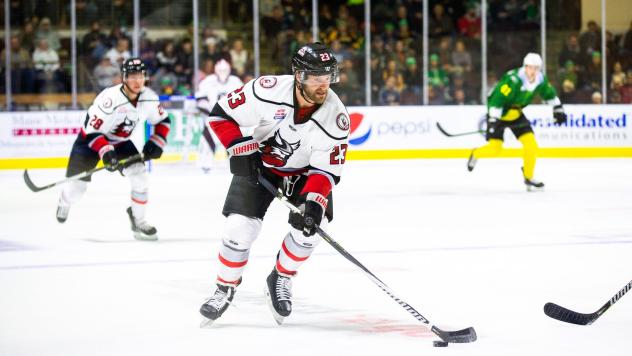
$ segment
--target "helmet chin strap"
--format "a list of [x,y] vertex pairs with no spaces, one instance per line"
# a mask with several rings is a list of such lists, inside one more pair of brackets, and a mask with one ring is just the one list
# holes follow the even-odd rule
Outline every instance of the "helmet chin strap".
[[304,90],[303,84],[298,81],[297,82],[295,78],[296,84],[296,85],[298,88],[300,93],[304,100],[308,102],[310,104],[317,104],[316,102],[312,101],[306,97]]

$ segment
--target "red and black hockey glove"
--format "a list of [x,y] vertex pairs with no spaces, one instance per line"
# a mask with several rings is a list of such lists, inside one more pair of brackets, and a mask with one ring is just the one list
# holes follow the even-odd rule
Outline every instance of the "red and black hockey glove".
[[113,149],[107,151],[103,154],[101,158],[105,167],[108,171],[113,172],[117,170],[119,162],[116,153]]
[[291,212],[289,218],[289,222],[291,226],[298,230],[302,230],[305,236],[313,236],[316,232],[316,226],[320,225],[328,202],[327,199],[320,194],[316,193],[307,193],[305,197],[305,203],[300,208],[304,211],[302,215],[297,213]]
[[143,156],[144,160],[157,159],[161,157],[163,152],[163,148],[166,144],[166,139],[159,135],[155,134],[150,137],[150,138],[145,144],[143,148]]
[[235,139],[227,148],[229,156],[230,169],[231,173],[238,176],[251,177],[256,179],[259,170],[262,165],[261,155],[259,151],[259,143],[250,136]]

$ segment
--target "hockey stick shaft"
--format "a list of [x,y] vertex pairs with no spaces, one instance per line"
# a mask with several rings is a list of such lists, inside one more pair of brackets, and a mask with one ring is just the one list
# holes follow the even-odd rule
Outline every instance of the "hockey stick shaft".
[[580,325],[589,325],[593,323],[632,288],[632,281],[631,281],[626,285],[601,307],[595,312],[591,314],[586,314],[573,311],[553,303],[547,303],[544,308],[545,314],[550,317],[565,322]]
[[[465,136],[475,134],[483,134],[487,131],[485,130],[479,130],[466,132],[458,133],[450,133],[445,130],[440,124],[439,122],[436,122],[437,129],[443,134],[448,137],[454,137]],[[518,124],[520,125],[513,126],[511,127],[517,128],[521,128],[529,126],[531,124]]]
[[[34,184],[29,175],[28,170],[24,170],[23,177],[25,182],[28,188],[34,192],[38,192],[44,190],[66,183],[74,180],[78,180],[89,176],[92,174],[107,168],[106,166],[100,166],[102,167],[97,167],[70,177],[68,177],[62,180],[42,186],[38,186]],[[141,154],[140,154],[129,157],[128,159],[119,162],[119,166],[123,166],[137,161],[140,162],[143,158]]]
[[[422,315],[410,305],[395,295],[395,293],[383,282],[367,268],[340,245],[328,234],[318,226],[316,226],[316,232],[340,254],[359,268],[381,289],[416,319],[425,324],[430,326],[431,331],[445,341],[453,343],[467,343],[476,341],[477,336],[473,328],[469,328],[457,331],[444,331],[431,324],[429,320]],[[259,173],[258,180],[264,187],[294,213],[302,214],[299,208],[287,200],[283,193],[280,191]]]

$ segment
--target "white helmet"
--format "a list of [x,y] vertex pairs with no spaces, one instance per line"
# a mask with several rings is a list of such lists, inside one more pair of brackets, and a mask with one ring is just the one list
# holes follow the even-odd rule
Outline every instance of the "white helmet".
[[532,66],[536,66],[539,68],[543,67],[542,66],[542,59],[540,55],[536,53],[529,53],[524,57],[523,62],[523,66],[527,66],[528,65]]
[[231,72],[231,67],[230,63],[226,60],[225,59],[221,59],[215,64],[214,68],[214,72],[218,77],[221,82],[226,82]]

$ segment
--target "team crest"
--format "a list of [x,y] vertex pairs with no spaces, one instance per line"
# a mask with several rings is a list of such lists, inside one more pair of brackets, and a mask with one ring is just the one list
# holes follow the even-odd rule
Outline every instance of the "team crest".
[[286,116],[287,114],[284,108],[280,108],[278,109],[277,109],[274,115],[274,119],[277,120],[283,120]]
[[350,125],[350,121],[348,117],[343,113],[342,113],[337,116],[336,121],[337,126],[342,130],[345,131],[349,130]]
[[264,88],[271,88],[275,86],[277,82],[277,81],[276,77],[262,77],[259,81],[260,85]]
[[124,120],[114,129],[112,133],[116,136],[125,138],[130,136],[136,125],[136,121],[133,121],[126,116]]
[[281,167],[285,166],[289,158],[300,146],[300,141],[294,143],[290,143],[282,138],[278,130],[274,135],[263,142],[262,141],[260,150],[262,153],[262,161],[267,164],[274,167]]

